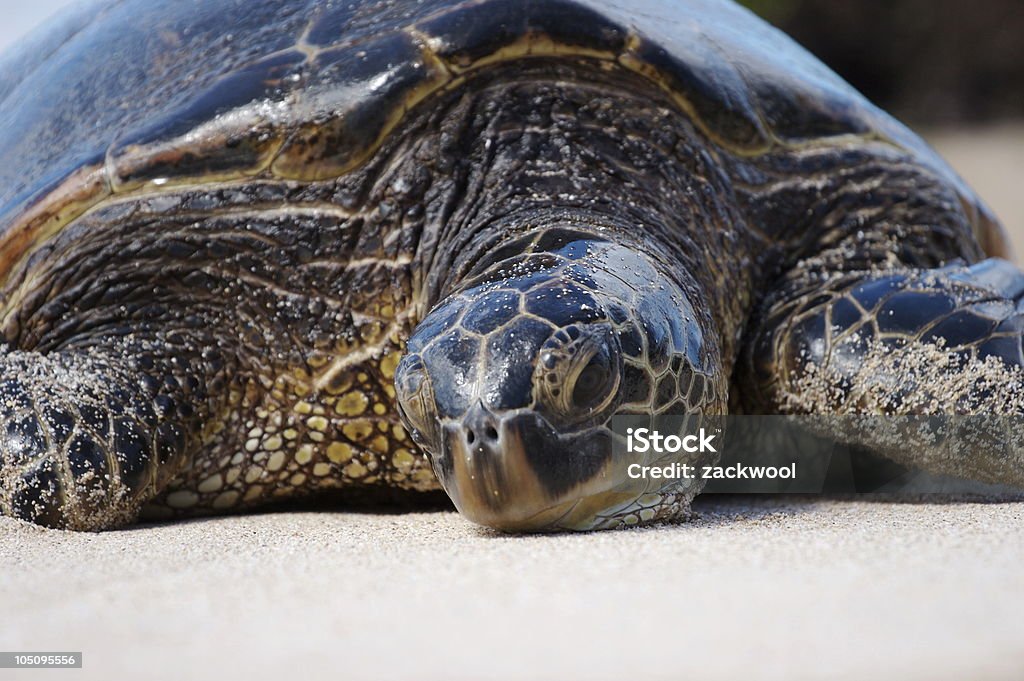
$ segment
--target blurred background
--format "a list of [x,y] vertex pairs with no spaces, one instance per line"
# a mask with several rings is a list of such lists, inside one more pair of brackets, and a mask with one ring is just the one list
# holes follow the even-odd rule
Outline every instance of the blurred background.
[[931,125],[973,123],[1024,118],[1024,2],[1017,0],[857,0],[849,3],[826,0],[746,0],[743,4],[786,32],[875,102],[906,122]]
[[4,51],[21,36],[44,22],[62,9],[75,4],[80,4],[83,0],[35,0],[27,3],[10,0],[3,0],[0,4],[0,10],[3,14],[0,24],[0,51]]
[[1010,232],[1019,257],[1024,255],[1024,0],[857,0],[849,3],[836,0],[741,0],[743,4],[783,30],[877,104],[923,135],[990,205]]
[[[742,0],[745,5],[796,39],[872,100],[926,137],[985,199],[1013,233],[1020,254],[1024,254],[1024,0],[858,0],[849,3],[832,0]],[[29,4],[3,0],[3,18],[0,28],[0,51],[62,9],[84,0],[34,0]]]

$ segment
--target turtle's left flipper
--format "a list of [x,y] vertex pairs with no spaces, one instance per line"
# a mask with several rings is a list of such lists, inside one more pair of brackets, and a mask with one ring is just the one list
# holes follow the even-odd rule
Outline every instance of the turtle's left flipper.
[[900,462],[935,472],[988,482],[1024,486],[1024,450],[1008,442],[1017,416],[1024,424],[1024,273],[1006,260],[988,259],[969,267],[960,263],[933,270],[908,269],[842,273],[823,280],[818,275],[794,274],[766,301],[753,327],[739,378],[740,399],[746,409],[769,413],[843,415],[976,415],[985,419],[989,445],[950,448],[951,455],[934,456],[928,434],[904,428],[896,441],[862,432],[850,438]]

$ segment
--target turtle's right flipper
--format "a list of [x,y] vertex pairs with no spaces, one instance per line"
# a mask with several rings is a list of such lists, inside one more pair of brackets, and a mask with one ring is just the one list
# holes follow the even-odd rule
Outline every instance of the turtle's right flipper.
[[208,402],[206,381],[200,380],[198,358],[191,362],[188,355],[149,354],[151,345],[112,340],[109,346],[85,349],[71,348],[46,354],[17,351],[0,356],[0,512],[45,526],[84,530],[97,530],[125,524],[136,519],[140,508],[187,465],[197,443],[200,423]]
[[985,436],[939,455],[930,447],[935,440],[931,431],[900,427],[898,439],[888,438],[877,429],[884,419],[869,428],[852,429],[848,440],[866,445],[899,462],[935,472],[988,482],[1024,486],[1024,448],[1013,443],[1024,436],[1012,424],[1024,422],[1024,273],[1005,260],[989,259],[969,267],[956,265],[930,270],[890,270],[840,273],[827,280],[793,276],[766,302],[752,332],[740,384],[744,406],[749,410],[792,414],[926,416],[975,415]]

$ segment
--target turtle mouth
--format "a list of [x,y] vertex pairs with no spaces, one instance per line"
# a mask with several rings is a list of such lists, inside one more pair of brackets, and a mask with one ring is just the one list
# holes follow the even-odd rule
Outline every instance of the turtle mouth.
[[[528,412],[498,418],[479,403],[461,420],[443,424],[440,451],[432,458],[438,478],[458,510],[470,521],[496,529],[508,531],[534,531],[566,529],[564,522],[585,499],[606,492],[611,482],[607,472],[611,455],[611,442],[599,428],[570,435],[561,435],[539,415]],[[570,524],[575,526],[587,519],[579,518]]]

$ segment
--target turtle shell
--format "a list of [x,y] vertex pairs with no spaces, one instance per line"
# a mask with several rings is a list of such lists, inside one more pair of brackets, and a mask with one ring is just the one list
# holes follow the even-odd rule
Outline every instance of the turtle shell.
[[237,180],[261,174],[301,181],[341,176],[364,161],[411,107],[438,90],[457,86],[473,71],[498,62],[540,57],[581,56],[615,63],[662,87],[716,144],[747,156],[820,138],[842,136],[886,141],[911,153],[919,163],[956,186],[968,207],[981,205],[950,168],[914,134],[874,106],[794,42],[747,11],[725,0],[634,0],[626,4],[604,0],[341,0],[115,0],[87,6],[30,38],[0,60],[0,279],[35,247],[87,209],[112,194],[176,184]]

